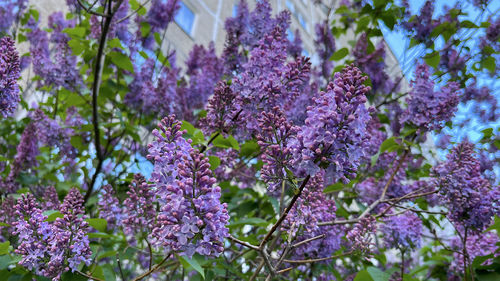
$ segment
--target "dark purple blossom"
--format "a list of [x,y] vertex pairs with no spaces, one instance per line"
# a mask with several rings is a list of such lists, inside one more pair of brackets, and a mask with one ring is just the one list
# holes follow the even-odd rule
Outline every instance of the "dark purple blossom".
[[452,82],[437,91],[434,90],[434,82],[430,79],[429,68],[426,64],[421,64],[416,67],[415,75],[415,79],[411,81],[412,89],[410,93],[410,97],[406,100],[408,106],[402,117],[401,122],[410,122],[422,128],[430,130],[441,129],[445,122],[449,121],[454,115],[459,102],[458,91],[458,83]]
[[108,229],[113,229],[118,226],[121,226],[123,218],[123,211],[118,200],[115,195],[115,192],[112,186],[108,184],[102,188],[102,193],[100,193],[100,199],[98,203],[99,211],[99,217],[104,219],[107,221],[107,225]]
[[335,44],[335,40],[331,31],[329,27],[329,23],[325,21],[321,23],[316,24],[315,29],[315,33],[316,37],[314,42],[316,50],[320,60],[320,73],[328,82],[332,74],[333,67],[333,63],[329,58],[334,54],[336,49]]
[[[496,252],[498,248],[497,243],[500,242],[498,235],[490,231],[489,232],[481,233],[476,234],[467,236],[466,247],[467,256],[468,256],[467,260],[468,266],[476,257],[483,256],[493,254],[494,258],[500,256],[500,253]],[[451,262],[449,270],[449,274],[456,275],[460,274],[464,272],[463,251],[463,241],[458,237],[454,237],[450,243],[453,250],[457,250],[453,252],[453,258]],[[492,263],[492,259],[490,258],[480,264],[482,265],[488,265]]]
[[24,12],[27,7],[28,1],[26,0],[4,0],[0,5],[0,18],[2,19],[0,22],[0,33],[8,33],[12,25],[20,20]]
[[380,228],[384,238],[386,246],[389,248],[405,249],[412,248],[416,248],[420,247],[422,231],[422,222],[418,216],[411,212],[406,212],[406,213],[399,215],[386,218]]
[[269,184],[268,189],[271,192],[275,193],[281,191],[275,189],[287,179],[287,170],[290,171],[290,164],[292,155],[288,144],[289,140],[295,136],[299,129],[287,120],[283,112],[276,106],[271,112],[263,112],[261,117],[258,120],[260,132],[257,136],[258,143],[263,153],[261,157],[264,164],[261,170],[262,178],[263,181]]
[[296,141],[290,143],[294,157],[294,170],[299,176],[314,175],[322,167],[326,167],[328,183],[334,182],[338,180],[348,181],[348,178],[354,176],[361,159],[365,156],[370,139],[367,130],[367,124],[370,120],[369,110],[365,107],[366,94],[371,89],[363,84],[366,79],[356,67],[349,66],[340,73],[335,73],[334,82],[329,84],[325,92],[321,92],[313,99],[314,105],[307,107],[307,119],[298,134]]
[[447,156],[447,160],[436,167],[434,171],[438,178],[438,186],[440,190],[439,194],[442,202],[448,209],[448,217],[455,225],[464,227],[471,230],[480,232],[490,225],[494,215],[500,213],[500,190],[498,186],[492,186],[490,182],[482,175],[480,163],[476,157],[474,150],[474,145],[466,140],[453,148]]
[[[15,48],[13,40],[9,37],[4,37],[0,39],[0,114],[4,117],[12,115],[17,107],[20,100],[19,95],[19,88],[17,81],[20,76],[20,62],[18,53]],[[1,9],[0,14],[1,16]]]
[[371,248],[375,245],[372,239],[376,233],[377,227],[375,218],[369,215],[360,219],[358,223],[357,223],[348,231],[346,235],[346,239],[348,240],[351,245],[352,250],[360,252],[364,254],[366,253],[370,253],[372,249]]

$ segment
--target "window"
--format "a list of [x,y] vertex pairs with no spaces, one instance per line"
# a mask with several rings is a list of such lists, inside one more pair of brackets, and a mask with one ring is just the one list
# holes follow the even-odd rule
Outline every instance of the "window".
[[192,34],[192,30],[194,22],[195,16],[194,12],[190,9],[182,2],[180,2],[180,8],[176,16],[175,17],[175,21],[184,31],[190,35]]
[[308,31],[308,27],[306,22],[302,15],[303,14],[298,13],[298,19],[301,26],[307,31]]
[[287,31],[287,39],[291,42],[293,42],[295,38],[295,34],[288,28]]
[[293,3],[288,0],[286,2],[286,6],[289,11],[293,14],[295,14],[295,7]]
[[232,13],[232,17],[236,17],[238,13],[238,5],[236,4],[234,5],[233,6]]

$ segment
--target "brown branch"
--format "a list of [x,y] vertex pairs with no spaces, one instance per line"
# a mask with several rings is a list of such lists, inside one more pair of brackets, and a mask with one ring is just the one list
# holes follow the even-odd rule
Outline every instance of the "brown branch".
[[91,182],[84,197],[84,203],[88,201],[93,190],[94,185],[101,170],[104,160],[103,154],[101,150],[99,122],[98,117],[98,110],[97,101],[102,80],[102,73],[105,55],[104,53],[107,40],[107,34],[108,34],[113,16],[121,4],[123,0],[117,2],[114,11],[112,8],[112,1],[108,0],[107,15],[104,19],[104,24],[99,42],[98,52],[96,58],[96,64],[94,74],[94,79],[92,87],[92,123],[94,128],[95,146],[98,163],[94,173],[92,177]]
[[315,240],[323,238],[327,235],[323,234],[322,234],[317,236],[316,236],[302,241],[297,243],[293,245],[292,244],[292,248],[295,248],[299,246]]
[[105,14],[101,13],[91,10],[91,8],[89,8],[85,7],[83,3],[82,4],[81,0],[77,0],[78,3],[80,7],[86,11],[88,13],[99,16],[104,17],[110,17],[109,14]]
[[85,273],[78,270],[74,271],[76,272],[84,277],[97,281],[105,281],[105,280],[95,277],[94,277],[90,275]]
[[265,244],[270,238],[272,235],[281,224],[284,220],[292,208],[296,201],[297,201],[306,185],[311,177],[309,174],[304,180],[301,185],[298,191],[294,196],[289,204],[281,216],[278,220],[272,227],[271,229],[266,235],[260,244],[260,248],[262,249]]
[[323,258],[312,259],[302,260],[290,260],[284,259],[284,262],[294,264],[302,264],[318,262],[339,258],[344,256],[349,255],[353,253],[353,251],[351,251],[341,254]]
[[259,247],[253,245],[244,241],[240,240],[236,238],[229,234],[228,239],[233,241],[244,246],[257,251],[260,251]]
[[164,262],[168,260],[168,259],[171,255],[172,254],[168,254],[163,260],[157,264],[151,269],[137,277],[132,280],[133,281],[137,281],[142,279],[148,276],[153,273],[161,267]]

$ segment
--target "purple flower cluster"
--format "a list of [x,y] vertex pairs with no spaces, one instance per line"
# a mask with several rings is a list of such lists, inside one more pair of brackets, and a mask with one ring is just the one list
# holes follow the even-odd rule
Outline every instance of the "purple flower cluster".
[[30,194],[22,195],[15,207],[16,214],[21,218],[14,223],[15,228],[14,234],[18,235],[20,244],[15,251],[23,257],[18,263],[40,275],[58,280],[60,279],[61,274],[69,270],[77,270],[79,265],[83,262],[89,266],[91,253],[87,233],[88,229],[88,225],[84,220],[83,196],[75,189],[71,189],[60,207],[60,211],[63,216],[62,218],[58,218],[53,222],[46,222],[47,216],[43,215],[42,211],[32,195]]
[[99,211],[99,217],[104,219],[107,221],[107,225],[108,229],[113,229],[118,226],[122,225],[122,212],[123,212],[121,208],[118,200],[115,196],[115,192],[112,186],[108,184],[108,185],[103,186],[102,191],[100,194],[100,199],[98,203]]
[[[135,244],[135,235],[140,234],[145,235],[149,233],[153,230],[156,214],[156,210],[155,201],[156,203],[155,193],[152,185],[147,183],[144,177],[138,174],[136,174],[132,183],[129,187],[129,191],[127,191],[128,198],[124,200],[123,205],[124,205],[121,222],[124,232],[130,243]],[[120,220],[120,214],[115,214],[115,218],[118,223]],[[116,207],[114,207],[117,213],[120,210]]]
[[335,40],[331,31],[329,27],[329,23],[325,21],[321,23],[316,24],[315,31],[316,37],[314,41],[316,51],[320,59],[320,73],[325,79],[325,80],[329,81],[332,73],[333,64],[330,58],[335,52],[336,49],[335,44]]
[[359,252],[363,254],[370,253],[371,249],[374,244],[372,240],[373,237],[376,233],[377,227],[375,218],[369,215],[360,219],[359,222],[354,225],[353,228],[348,231],[346,235],[346,239],[350,242],[352,250]]
[[[496,252],[498,248],[497,243],[500,242],[498,235],[490,231],[490,232],[474,234],[475,235],[468,235],[466,243],[466,250],[468,258],[467,263],[469,264],[473,262],[476,257],[489,255],[492,254],[496,257],[500,256],[500,253]],[[452,275],[456,275],[460,274],[464,272],[463,251],[463,242],[459,237],[455,237],[450,243],[450,246],[455,250],[457,250],[453,252],[453,259],[450,264],[449,273]],[[480,265],[487,265],[492,263],[492,259],[488,259]]]
[[386,72],[385,57],[385,46],[384,41],[380,41],[376,48],[372,53],[368,53],[368,46],[369,40],[366,33],[363,33],[358,40],[352,53],[358,66],[363,72],[367,74],[371,81],[372,87],[372,91],[375,93],[380,91],[384,94],[391,94],[391,91],[394,87],[394,83]]
[[[112,4],[111,9],[116,11],[111,21],[107,35],[108,39],[117,38],[126,44],[130,43],[131,35],[129,31],[128,32],[129,19],[127,16],[129,11],[130,5],[128,0],[124,0]],[[90,19],[91,27],[91,34],[92,38],[99,40],[101,36],[102,31],[101,30],[102,23],[101,21],[102,17],[96,15],[92,15]],[[119,2],[120,6],[116,7]]]
[[287,231],[291,238],[296,237],[296,242],[298,242],[324,234],[324,238],[315,240],[295,248],[293,255],[299,258],[303,258],[307,256],[324,257],[329,256],[341,247],[341,238],[344,233],[344,227],[337,225],[327,225],[319,226],[318,222],[335,220],[336,207],[334,199],[328,199],[323,192],[324,184],[324,171],[320,171],[308,182],[301,196],[291,210],[283,222],[282,229]]
[[406,21],[402,22],[401,25],[405,30],[409,32],[412,37],[419,42],[423,42],[427,44],[432,42],[430,34],[441,23],[437,20],[433,19],[434,6],[433,1],[428,0],[422,7],[417,15],[411,16],[409,12],[410,8],[407,0],[403,0],[403,5],[406,9],[406,13],[407,17]]
[[294,168],[297,175],[302,176],[316,174],[322,166],[326,168],[328,178],[333,182],[340,180],[347,182],[349,177],[354,176],[361,159],[365,156],[366,150],[369,145],[370,139],[367,129],[367,124],[370,120],[369,110],[365,107],[366,95],[370,88],[362,84],[366,79],[356,67],[348,66],[340,73],[335,73],[334,82],[329,84],[326,91],[313,98],[314,105],[307,107],[307,118],[304,125],[298,133],[296,140],[290,143],[291,150],[294,155]]
[[242,71],[242,66],[248,61],[244,50],[250,50],[259,44],[258,42],[268,35],[278,26],[281,30],[280,37],[286,37],[284,33],[289,26],[290,16],[289,11],[284,11],[278,14],[276,18],[271,17],[272,8],[268,0],[258,1],[255,10],[250,12],[246,1],[242,0],[238,5],[235,17],[227,19],[225,23],[226,34],[226,44],[222,55],[225,63],[225,73],[231,74],[234,72],[238,73]]
[[410,97],[406,100],[408,106],[402,117],[401,122],[410,122],[419,127],[430,130],[441,129],[445,122],[449,121],[453,117],[459,103],[458,90],[459,87],[457,83],[451,82],[446,86],[436,91],[434,89],[434,82],[430,79],[429,68],[426,64],[421,64],[416,67],[415,75],[415,79],[411,81],[412,89],[410,93]]
[[[239,107],[241,112],[239,116],[240,120],[245,120],[246,126],[238,132],[240,136],[245,136],[259,131],[257,119],[263,111],[270,112],[275,107],[285,108],[293,103],[293,102],[300,94],[303,87],[309,80],[310,63],[307,59],[302,57],[287,63],[287,47],[288,41],[282,35],[281,29],[277,28],[258,42],[258,44],[250,53],[249,61],[242,66],[244,70],[235,80],[232,85],[232,91],[238,93],[233,108]],[[294,112],[287,111],[289,114]]]
[[212,176],[208,159],[194,150],[188,141],[181,137],[183,133],[180,129],[180,123],[176,121],[174,115],[163,119],[159,127],[160,131],[155,129],[152,134],[157,138],[149,147],[148,159],[154,160],[154,169],[151,177],[161,208],[151,235],[155,244],[162,247],[166,252],[175,251],[190,257],[196,252],[203,255],[218,256],[223,250],[223,240],[228,234],[228,230],[225,226],[229,218],[226,204],[220,202],[221,191],[220,187],[212,187],[216,181]]
[[220,204],[221,188],[213,186],[216,181],[211,175],[210,165],[207,158],[192,149],[190,155],[184,157],[182,162],[178,166],[178,177],[176,181],[166,187],[162,195],[162,199],[165,203],[160,210],[157,223],[152,234],[157,244],[163,247],[166,252],[175,251],[190,257],[196,252],[202,255],[211,256],[217,256],[224,250],[223,241],[228,235],[228,230],[225,226],[230,218],[227,212],[227,204]]
[[422,222],[418,216],[411,212],[407,212],[400,215],[395,216],[391,216],[383,220],[384,224],[382,224],[380,228],[384,238],[386,246],[389,248],[405,249],[412,248],[416,248],[420,247],[420,243],[422,232]]
[[208,104],[206,106],[207,113],[206,117],[201,120],[201,124],[205,133],[210,134],[217,132],[226,133],[230,132],[238,116],[241,109],[239,105],[234,103],[236,98],[236,94],[226,82],[219,82],[215,88],[213,96],[208,100]]
[[28,2],[27,0],[4,0],[0,5],[0,17],[2,20],[0,23],[0,33],[7,33],[13,24],[20,20],[27,6]]
[[216,56],[214,43],[211,43],[207,49],[200,45],[195,45],[190,53],[188,60],[186,63],[187,67],[186,73],[189,77],[189,86],[186,93],[186,104],[189,106],[190,110],[197,109],[201,109],[206,104],[209,97],[213,94],[215,85],[220,79],[223,73],[223,62]]
[[12,115],[17,107],[20,100],[19,95],[19,88],[17,81],[20,76],[20,62],[18,53],[15,48],[13,40],[9,37],[4,37],[0,39],[0,114],[4,117]]
[[[56,87],[62,87],[68,89],[75,89],[79,87],[83,84],[81,76],[77,67],[77,57],[72,55],[72,49],[67,45],[70,39],[68,35],[62,32],[66,28],[75,27],[75,20],[66,20],[61,12],[57,12],[49,16],[49,26],[53,31],[50,35],[50,40],[47,32],[41,29],[32,17],[28,23],[28,25],[31,30],[27,35],[30,45],[30,52],[32,57],[33,69],[36,75],[42,78],[39,83],[39,86]],[[52,56],[51,54],[51,43],[53,48],[58,50]]]
[[481,174],[481,170],[480,163],[475,156],[474,145],[466,140],[453,148],[447,156],[447,160],[433,169],[438,178],[438,185],[440,189],[440,195],[442,202],[448,207],[448,217],[455,225],[464,227],[471,230],[481,232],[490,225],[495,214],[500,214],[500,190],[498,186],[491,186],[490,182]]
[[279,185],[286,180],[287,174],[287,169],[290,170],[291,154],[288,145],[289,140],[296,135],[299,129],[287,120],[283,112],[276,106],[271,112],[263,112],[262,115],[258,120],[260,131],[257,137],[258,144],[263,152],[261,158],[264,164],[261,170],[262,178],[263,181],[269,184],[268,190],[274,193]]

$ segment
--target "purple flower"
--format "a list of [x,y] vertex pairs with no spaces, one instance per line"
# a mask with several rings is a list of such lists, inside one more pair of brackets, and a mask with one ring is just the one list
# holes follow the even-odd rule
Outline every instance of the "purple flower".
[[87,233],[88,229],[88,225],[84,220],[83,198],[79,192],[75,189],[71,189],[60,207],[60,211],[63,216],[50,223],[46,221],[47,217],[42,212],[32,194],[22,195],[15,207],[19,220],[14,223],[15,229],[13,234],[18,235],[20,244],[15,251],[23,257],[18,263],[39,275],[59,280],[61,276],[61,274],[71,269],[72,271],[77,270],[79,265],[83,262],[89,265],[91,253]]
[[[497,244],[499,241],[498,235],[490,231],[488,232],[475,234],[467,236],[466,246],[466,250],[468,258],[467,264],[472,263],[476,257],[489,255],[493,254],[494,258],[500,256],[500,253],[497,252],[498,247]],[[463,251],[463,241],[458,237],[454,237],[450,243],[452,248],[457,251],[453,251],[453,259],[450,264],[449,273],[453,275],[458,275],[464,272]],[[490,258],[480,264],[483,265],[488,265],[492,263],[492,259]]]
[[335,52],[336,49],[335,44],[335,40],[331,31],[329,27],[329,23],[325,21],[321,23],[316,24],[315,29],[316,38],[314,42],[317,54],[319,55],[320,61],[320,74],[324,77],[326,81],[329,81],[332,74],[333,64],[330,58]]
[[385,69],[386,66],[385,61],[385,45],[383,41],[380,42],[372,53],[368,53],[368,46],[369,40],[366,33],[363,33],[357,42],[353,51],[353,55],[358,66],[363,72],[367,74],[371,81],[373,93],[380,92],[385,95],[390,94],[394,87],[394,83],[386,72]]
[[10,29],[13,23],[18,22],[21,18],[27,6],[28,2],[27,0],[4,0],[0,5],[0,17],[2,20],[0,23],[0,33],[9,33],[9,29]]
[[344,234],[344,228],[339,225],[327,225],[319,226],[318,222],[335,220],[336,216],[335,214],[336,210],[335,201],[326,197],[323,192],[324,184],[324,171],[320,171],[308,182],[301,196],[293,207],[288,215],[283,222],[282,226],[282,230],[286,230],[291,237],[296,237],[295,241],[299,242],[319,235],[324,234],[324,238],[315,240],[304,244],[294,249],[292,256],[298,259],[302,259],[306,257],[325,257],[329,256],[340,248],[341,244],[341,238]]
[[100,195],[100,199],[98,203],[99,211],[99,217],[104,219],[107,221],[107,225],[108,229],[113,229],[118,226],[122,225],[123,215],[123,211],[118,200],[115,195],[115,192],[112,186],[108,184],[108,185],[103,186],[103,190]]
[[225,226],[228,221],[227,205],[220,202],[221,191],[220,187],[212,187],[216,181],[212,176],[208,159],[194,150],[188,141],[181,137],[184,131],[180,131],[180,124],[173,115],[163,119],[159,126],[160,131],[154,130],[155,141],[149,145],[149,152],[148,159],[154,160],[154,168],[151,179],[156,191],[156,195],[161,207],[151,236],[154,243],[168,252],[174,251],[190,257],[196,252],[202,255],[217,256],[223,251],[223,240],[228,234],[228,230]]
[[418,14],[412,17],[409,12],[410,8],[408,2],[409,1],[403,1],[403,5],[406,9],[406,20],[403,22],[401,24],[404,29],[409,32],[410,36],[419,42],[423,42],[427,44],[431,43],[433,39],[431,38],[430,33],[441,23],[437,20],[433,19],[434,6],[433,1],[427,0]]
[[187,68],[186,74],[189,76],[189,86],[186,93],[186,104],[189,106],[190,110],[199,109],[203,108],[210,96],[213,94],[215,86],[222,76],[223,72],[223,62],[215,55],[215,47],[212,42],[207,49],[199,45],[195,45],[189,55],[188,61],[186,62]]
[[[155,193],[152,185],[147,183],[144,177],[138,174],[136,174],[133,181],[129,186],[127,193],[128,196],[123,203],[124,207],[122,210],[123,214],[121,214],[121,223],[123,226],[124,232],[131,244],[136,244],[136,235],[143,235],[146,233],[151,233],[153,228],[156,214],[155,197]],[[120,211],[117,207],[113,207],[112,213],[108,213],[108,217],[115,220],[119,226],[120,224]]]
[[422,231],[422,222],[419,217],[414,214],[415,213],[407,212],[403,214],[396,216],[391,216],[383,220],[384,224],[382,224],[380,228],[384,238],[386,246],[389,248],[405,249],[412,248],[416,248],[420,247],[420,242]]
[[474,151],[474,145],[466,140],[453,148],[447,156],[447,160],[434,168],[434,172],[438,178],[437,180],[440,190],[439,194],[442,202],[448,209],[448,217],[455,225],[464,227],[467,229],[479,232],[482,231],[490,225],[494,215],[500,213],[500,191],[498,187],[492,186],[490,182],[482,175],[480,163]]
[[368,215],[359,220],[359,222],[354,225],[346,234],[346,239],[350,242],[352,250],[358,251],[362,253],[370,253],[371,249],[374,244],[372,238],[376,233],[377,227],[375,217]]
[[430,130],[441,129],[444,123],[448,121],[453,117],[459,103],[458,90],[458,84],[452,81],[446,86],[437,91],[434,91],[434,82],[430,79],[429,68],[426,64],[421,64],[416,67],[415,76],[415,80],[411,81],[412,89],[410,93],[410,97],[406,100],[408,106],[401,119],[401,123],[410,122],[419,127]]
[[[14,41],[9,37],[4,37],[0,39],[0,114],[4,117],[8,117],[14,113],[20,100],[19,95],[19,88],[17,81],[20,76],[20,62],[18,53],[14,46]],[[1,16],[1,9],[0,14]]]
[[263,112],[261,117],[258,120],[260,132],[257,136],[258,143],[263,153],[261,157],[264,164],[261,170],[262,178],[263,181],[269,184],[268,190],[273,193],[280,192],[279,187],[277,191],[276,188],[284,181],[286,181],[287,177],[287,170],[290,171],[290,166],[291,154],[288,145],[289,140],[296,135],[299,129],[287,120],[282,111],[277,106],[270,112]]
[[232,91],[230,86],[227,83],[220,81],[215,88],[213,96],[209,99],[206,107],[207,113],[206,117],[201,120],[201,124],[203,129],[206,134],[211,134],[216,132],[220,132],[225,134],[230,132],[239,114],[240,108],[239,104],[235,103],[236,93]]
[[320,167],[326,167],[328,183],[339,180],[348,181],[348,177],[354,176],[360,161],[365,155],[370,139],[367,129],[367,124],[370,120],[369,110],[365,106],[366,98],[365,94],[371,89],[363,84],[366,79],[356,67],[349,66],[341,73],[335,73],[334,82],[329,84],[325,92],[321,92],[313,99],[314,105],[307,107],[307,119],[298,134],[296,141],[290,143],[291,150],[294,155],[294,169],[299,176],[312,175],[319,171]]

